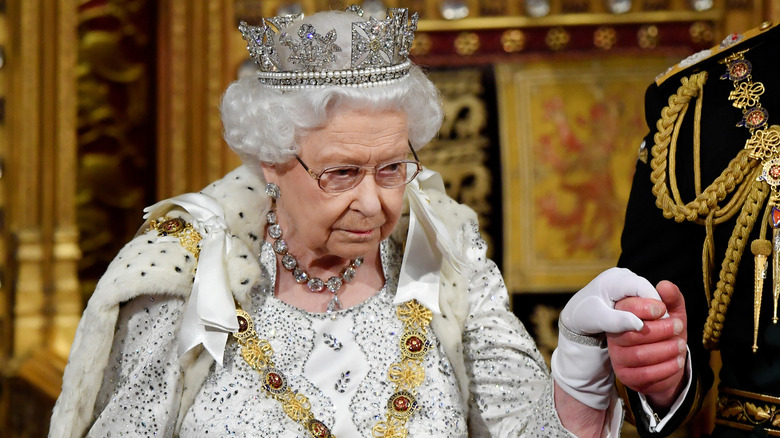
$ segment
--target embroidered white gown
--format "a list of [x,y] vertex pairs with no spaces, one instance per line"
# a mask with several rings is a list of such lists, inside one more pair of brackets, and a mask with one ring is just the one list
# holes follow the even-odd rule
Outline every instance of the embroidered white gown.
[[[292,388],[308,397],[313,415],[330,427],[336,437],[371,437],[374,424],[385,418],[387,401],[395,387],[387,378],[387,369],[400,358],[398,343],[404,327],[397,318],[393,301],[401,258],[399,246],[390,240],[382,243],[382,258],[386,279],[385,287],[364,303],[331,315],[308,313],[274,298],[275,260],[270,244],[263,243],[260,259],[266,281],[252,295],[252,308],[245,309],[251,314],[259,336],[271,342],[276,367],[285,374]],[[551,379],[533,340],[508,308],[508,296],[499,271],[493,262],[485,259],[472,270],[468,290],[470,313],[463,332],[465,362],[470,378],[472,421],[485,425],[490,433],[476,426],[471,436],[516,437],[542,437],[573,436],[562,428],[552,403]],[[176,334],[185,303],[180,299],[157,294],[138,297],[122,307],[111,355],[94,411],[96,416],[87,436],[174,436],[183,382],[177,363]],[[180,437],[309,437],[307,432],[284,414],[281,404],[265,395],[258,372],[251,369],[240,357],[238,344],[231,338],[226,349],[224,367],[215,364],[181,421]],[[452,367],[432,329],[427,332],[434,345],[424,359],[425,380],[417,389],[418,409],[407,422],[410,437],[468,437],[468,426]],[[473,245],[484,245],[474,225],[472,233]]]

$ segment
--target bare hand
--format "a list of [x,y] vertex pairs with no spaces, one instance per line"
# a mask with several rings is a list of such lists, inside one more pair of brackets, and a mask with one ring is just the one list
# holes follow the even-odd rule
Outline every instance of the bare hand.
[[[629,331],[621,333],[607,334],[610,359],[617,378],[630,389],[644,394],[655,409],[668,409],[679,394],[684,384],[685,367],[687,351],[687,320],[684,298],[676,285],[667,281],[662,281],[657,286],[657,290],[663,301],[645,298],[631,297],[618,301],[614,308],[631,312],[644,321],[644,327],[639,331]],[[665,312],[669,314],[669,318],[662,318]]]

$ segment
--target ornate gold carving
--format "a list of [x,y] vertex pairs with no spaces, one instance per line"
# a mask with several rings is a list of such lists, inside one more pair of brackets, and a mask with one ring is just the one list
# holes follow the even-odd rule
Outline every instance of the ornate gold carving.
[[153,116],[152,83],[154,79],[152,42],[154,5],[145,0],[124,1],[110,0],[110,6],[87,5],[80,10],[80,38],[78,119],[79,127],[79,173],[78,202],[80,242],[84,255],[79,267],[79,272],[82,279],[82,294],[85,301],[92,292],[97,281],[120,248],[137,230],[142,209],[155,199],[154,187],[148,183],[154,181],[155,123]]
[[480,70],[469,69],[444,72],[431,72],[430,77],[442,93],[445,115],[438,139],[420,151],[420,159],[429,167],[436,170],[442,174],[448,194],[455,199],[468,205],[477,212],[483,235],[492,249],[489,227],[492,221],[490,199],[492,191],[492,176],[488,167],[486,150],[491,142],[483,131],[487,125],[488,111],[483,95],[482,76]]
[[479,2],[481,5],[481,15],[504,16],[509,15],[510,11],[509,9],[510,7],[505,0],[482,0]]
[[463,32],[455,39],[454,44],[455,51],[460,55],[472,55],[479,49],[480,45],[480,41],[479,37],[476,33],[470,32]]
[[411,54],[414,56],[420,56],[427,55],[431,51],[433,44],[431,37],[427,34],[423,33],[418,33],[415,38],[411,50]]
[[562,0],[561,8],[562,12],[567,13],[581,13],[587,11],[590,5],[588,0]]
[[545,43],[551,50],[556,51],[564,49],[570,41],[570,36],[568,32],[562,27],[556,27],[550,29],[547,34],[545,38]]
[[523,50],[525,46],[525,35],[522,30],[516,29],[508,30],[503,33],[501,37],[501,43],[504,51],[508,53],[518,52]]
[[645,10],[662,10],[669,9],[669,0],[644,0],[643,4]]
[[530,321],[533,327],[534,336],[538,349],[549,366],[552,354],[557,346],[558,336],[558,320],[561,309],[546,305],[540,304],[535,306],[530,317]]
[[602,26],[597,29],[594,33],[594,39],[593,37],[594,46],[600,49],[605,50],[610,50],[617,42],[617,34],[614,28],[606,26]]
[[715,423],[727,425],[741,430],[753,430],[755,426],[760,426],[766,430],[770,436],[780,436],[780,398],[727,388],[720,388],[717,402]]
[[157,198],[163,198],[190,191],[198,190],[240,164],[240,160],[225,147],[221,134],[221,125],[217,111],[222,93],[231,80],[235,79],[236,68],[244,58],[246,51],[242,49],[240,58],[229,59],[230,47],[242,41],[240,33],[236,30],[231,0],[201,0],[197,1],[167,1],[160,4],[158,25],[164,36],[158,43],[159,57],[167,62],[162,64],[158,93],[163,96],[158,107]]
[[698,44],[707,44],[711,43],[714,39],[714,31],[712,25],[709,23],[700,21],[693,23],[690,27],[689,31],[691,38],[691,42]]
[[742,81],[730,92],[728,99],[734,101],[733,106],[738,108],[755,107],[761,96],[766,91],[762,82]]
[[[400,337],[400,359],[388,368],[387,379],[394,384],[394,393],[388,401],[386,414],[383,419],[376,423],[372,431],[372,436],[391,438],[407,436],[406,423],[408,419],[418,408],[416,397],[416,388],[425,380],[425,371],[421,365],[431,345],[427,338],[428,327],[432,319],[432,312],[416,300],[410,300],[399,305],[396,310],[397,316],[404,326],[404,332]],[[311,410],[311,404],[307,397],[289,386],[287,378],[282,371],[276,368],[273,360],[274,352],[268,341],[259,338],[250,314],[239,307],[236,311],[239,329],[233,334],[241,348],[241,355],[248,365],[260,373],[264,381],[263,387],[267,396],[280,402],[285,413],[293,420],[304,426],[312,437],[335,438],[325,424],[315,418]],[[168,218],[167,223],[173,229],[183,229],[172,224]]]
[[200,233],[196,231],[192,225],[179,218],[162,217],[156,220],[150,220],[150,229],[154,229],[158,232],[158,236],[171,236],[179,239],[181,246],[198,258],[200,250],[199,244],[202,239]]
[[745,148],[750,150],[750,157],[764,161],[777,156],[780,149],[780,126],[774,125],[769,128],[762,130],[757,130],[746,142]]
[[653,25],[646,25],[641,27],[637,34],[637,38],[639,46],[644,49],[652,49],[657,47],[659,40],[659,31],[657,26]]

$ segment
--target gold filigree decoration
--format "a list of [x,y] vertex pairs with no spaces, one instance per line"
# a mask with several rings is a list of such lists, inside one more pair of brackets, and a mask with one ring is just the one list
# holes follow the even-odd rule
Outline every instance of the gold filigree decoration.
[[447,194],[454,199],[469,206],[478,214],[480,229],[488,245],[488,257],[493,250],[492,238],[499,230],[491,230],[491,224],[502,222],[492,218],[493,207],[492,172],[488,164],[488,153],[491,141],[485,131],[490,118],[485,95],[483,73],[476,69],[463,69],[452,71],[432,71],[429,76],[441,93],[445,115],[436,141],[419,151],[419,157],[428,166],[441,174],[446,188]]
[[297,422],[300,422],[305,419],[308,420],[311,408],[311,404],[307,397],[299,393],[295,393],[290,390],[283,395],[283,410],[290,418]]
[[704,22],[696,22],[691,25],[689,29],[689,33],[691,37],[691,42],[698,44],[711,43],[714,38],[714,31],[712,25],[708,23]]
[[302,425],[314,438],[335,438],[327,427],[315,418],[311,410],[311,404],[307,397],[292,390],[287,383],[286,377],[279,370],[275,369],[273,359],[273,350],[267,340],[260,339],[255,329],[251,316],[239,306],[236,310],[239,330],[233,334],[241,348],[240,354],[246,363],[253,369],[259,372],[263,378],[263,388],[268,396],[280,402],[283,410],[292,420]]
[[432,312],[415,300],[412,300],[404,306],[399,306],[397,311],[398,317],[403,323],[415,329],[423,329],[428,326],[432,319]]
[[388,401],[386,417],[375,425],[372,430],[372,435],[376,437],[391,438],[403,438],[407,436],[406,421],[418,408],[415,388],[424,381],[425,375],[424,369],[421,365],[430,346],[428,342],[424,339],[429,325],[432,319],[432,312],[416,300],[410,300],[397,307],[397,318],[404,323],[404,333],[401,337],[402,360],[391,365],[388,371],[388,379],[394,383],[394,393]]
[[637,40],[640,47],[644,49],[652,49],[657,47],[660,39],[659,34],[659,30],[657,26],[653,25],[645,25],[640,28],[637,34]]
[[413,360],[407,359],[399,363],[394,363],[390,368],[388,374],[390,381],[396,384],[403,389],[408,390],[420,385],[423,382],[425,375],[424,369],[417,363]]
[[525,47],[526,39],[525,35],[523,31],[518,29],[512,29],[504,32],[501,37],[501,42],[503,50],[508,53],[512,53],[522,51]]
[[550,28],[545,38],[545,43],[551,50],[556,51],[564,49],[569,43],[571,38],[568,32],[564,28],[560,27]]
[[404,420],[395,417],[391,417],[386,420],[381,421],[375,425],[372,431],[372,436],[376,438],[406,438],[408,434],[406,429]]
[[739,429],[749,430],[756,426],[760,426],[767,429],[777,429],[780,425],[780,405],[770,402],[777,398],[741,391],[725,389],[723,394],[719,395],[716,407],[716,423],[722,423],[726,421],[736,425]]
[[465,56],[471,55],[475,53],[480,47],[480,40],[479,35],[473,32],[463,32],[455,39],[454,43],[454,47],[457,54]]
[[179,218],[162,217],[155,220],[151,220],[149,228],[157,231],[159,236],[171,236],[179,239],[181,245],[198,259],[200,248],[199,244],[202,238],[199,232],[194,229],[192,225]]
[[772,125],[769,129],[756,131],[746,143],[745,148],[749,150],[750,157],[763,161],[768,160],[772,157],[777,156],[780,151],[777,146],[780,146],[780,126],[776,125]]
[[594,46],[600,49],[605,50],[609,50],[616,45],[617,41],[617,33],[615,29],[607,26],[603,26],[598,28],[594,33],[594,39],[593,37]]
[[273,354],[273,350],[268,342],[263,340],[248,339],[241,351],[242,358],[256,370],[261,370],[271,366],[270,358]]
[[736,108],[742,109],[748,107],[754,107],[758,104],[760,97],[766,91],[762,82],[752,82],[745,81],[736,86],[735,89],[730,92],[728,99],[734,101],[733,104]]
[[83,255],[79,262],[78,273],[81,290],[85,303],[94,290],[97,282],[123,244],[133,237],[138,227],[136,214],[154,200],[155,167],[149,157],[155,157],[154,73],[155,49],[155,12],[158,4],[145,0],[107,0],[95,2],[82,1],[69,3],[78,14],[78,56],[76,70],[78,166],[76,205],[80,249]]
[[[372,429],[373,437],[404,438],[408,435],[406,428],[407,419],[419,408],[414,389],[424,381],[425,371],[421,365],[430,346],[424,336],[432,319],[432,312],[417,301],[411,300],[400,305],[397,309],[397,317],[404,325],[399,362],[393,363],[388,370],[388,380],[394,384],[394,392],[388,400],[386,418],[378,422]],[[238,306],[236,311],[239,328],[233,335],[241,348],[240,355],[248,365],[260,373],[263,378],[263,388],[268,396],[280,402],[283,410],[288,417],[303,426],[314,438],[335,438],[328,427],[314,416],[311,410],[311,403],[306,396],[293,390],[287,383],[287,379],[281,371],[275,368],[273,357],[273,349],[268,341],[259,338],[250,315]]]
[[415,36],[412,46],[410,50],[410,54],[414,56],[423,56],[429,54],[433,46],[433,40],[428,34],[420,33]]

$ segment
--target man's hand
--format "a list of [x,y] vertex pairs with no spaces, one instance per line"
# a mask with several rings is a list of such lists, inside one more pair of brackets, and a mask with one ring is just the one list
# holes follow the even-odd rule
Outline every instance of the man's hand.
[[[662,301],[648,298],[630,297],[618,301],[615,305],[615,309],[631,312],[644,321],[644,326],[641,330],[607,334],[609,354],[616,377],[630,389],[644,394],[655,409],[667,409],[674,403],[685,383],[684,378],[687,353],[687,319],[684,299],[678,287],[671,282],[661,281],[656,288]],[[669,318],[664,317],[668,311]]]

